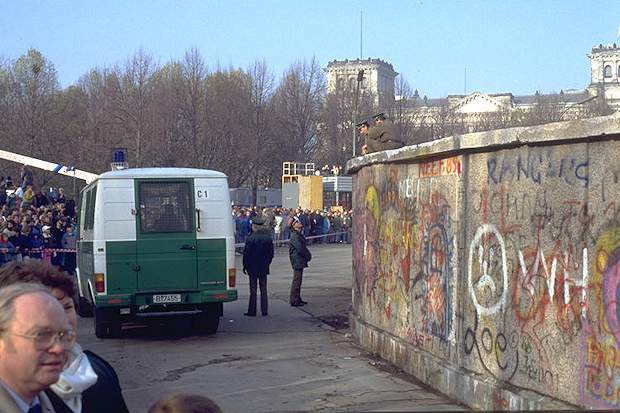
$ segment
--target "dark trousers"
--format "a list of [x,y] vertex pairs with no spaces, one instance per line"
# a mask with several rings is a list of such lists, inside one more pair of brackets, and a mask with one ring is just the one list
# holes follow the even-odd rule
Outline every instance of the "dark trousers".
[[291,287],[290,298],[290,304],[297,304],[301,302],[301,298],[300,293],[302,283],[303,273],[303,269],[293,269],[293,279]]
[[255,315],[257,310],[257,283],[260,288],[261,306],[261,312],[264,316],[268,314],[268,303],[267,280],[267,275],[249,275],[249,281],[250,295],[248,307],[248,313]]

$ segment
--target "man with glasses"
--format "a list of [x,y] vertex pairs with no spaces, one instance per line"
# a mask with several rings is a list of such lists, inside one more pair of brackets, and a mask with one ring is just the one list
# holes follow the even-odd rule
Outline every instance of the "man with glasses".
[[56,413],[43,391],[57,381],[67,360],[69,351],[75,340],[75,335],[63,308],[58,301],[45,287],[31,283],[19,283],[0,289],[0,411],[4,413]]

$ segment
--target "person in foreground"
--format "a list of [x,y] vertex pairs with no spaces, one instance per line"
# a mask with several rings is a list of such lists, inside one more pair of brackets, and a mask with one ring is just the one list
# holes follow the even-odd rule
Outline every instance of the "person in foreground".
[[274,248],[270,228],[265,227],[265,222],[263,218],[258,216],[252,219],[252,232],[246,240],[243,255],[243,273],[249,275],[249,284],[250,294],[248,306],[248,311],[243,315],[250,316],[256,316],[257,306],[257,283],[260,287],[261,307],[261,312],[263,316],[268,316],[268,305],[267,276],[269,273],[269,267],[274,256]]
[[[112,366],[99,356],[87,350],[83,351],[78,343],[73,342],[69,350],[69,355],[59,379],[46,392],[57,413],[129,413],[123,397],[118,377]],[[30,260],[23,262],[12,262],[0,268],[0,288],[22,282],[41,284],[57,299],[63,309],[73,331],[77,333],[77,318],[72,297],[76,294],[73,279],[57,267],[40,260]]]
[[292,218],[291,229],[292,229],[289,242],[289,256],[293,271],[293,278],[290,295],[290,305],[296,307],[308,304],[301,297],[300,293],[303,275],[303,268],[308,267],[308,263],[312,257],[311,253],[307,247],[306,240],[302,234],[303,225],[297,216]]
[[44,392],[58,380],[68,357],[68,353],[75,339],[75,335],[61,305],[44,287],[34,284],[19,283],[0,289],[0,412],[5,413],[58,413]]
[[221,408],[214,402],[210,399],[204,396],[188,394],[177,394],[159,400],[149,409],[147,413],[222,413]]

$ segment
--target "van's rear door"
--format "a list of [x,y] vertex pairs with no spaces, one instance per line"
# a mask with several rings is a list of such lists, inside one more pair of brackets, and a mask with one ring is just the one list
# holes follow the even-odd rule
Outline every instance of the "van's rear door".
[[136,181],[137,239],[138,291],[156,291],[196,289],[197,283],[195,207],[193,197],[193,179],[144,179]]

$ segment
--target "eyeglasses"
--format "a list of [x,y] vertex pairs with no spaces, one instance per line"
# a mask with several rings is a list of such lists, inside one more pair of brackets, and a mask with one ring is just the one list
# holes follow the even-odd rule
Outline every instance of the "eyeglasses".
[[77,334],[71,329],[61,331],[56,332],[48,331],[41,331],[34,334],[21,334],[13,332],[7,332],[10,334],[32,340],[36,349],[41,351],[50,349],[56,342],[60,343],[64,347],[69,347],[73,344]]

